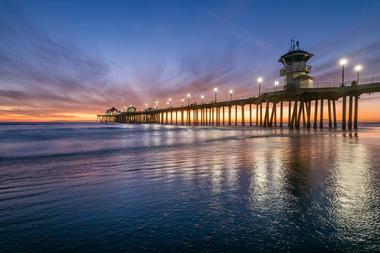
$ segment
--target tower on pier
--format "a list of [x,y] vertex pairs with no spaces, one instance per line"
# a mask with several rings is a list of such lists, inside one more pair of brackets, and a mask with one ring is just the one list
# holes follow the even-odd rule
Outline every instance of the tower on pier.
[[309,59],[314,55],[310,53],[302,50],[301,50],[299,45],[299,41],[292,39],[291,42],[291,46],[289,52],[280,57],[279,61],[285,66],[280,70],[280,74],[284,79],[284,89],[289,90],[301,88],[313,88],[313,77],[309,75],[311,70],[311,66],[306,64]]

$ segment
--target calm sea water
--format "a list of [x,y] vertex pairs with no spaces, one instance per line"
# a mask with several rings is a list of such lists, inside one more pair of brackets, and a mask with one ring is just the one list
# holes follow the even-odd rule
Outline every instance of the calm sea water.
[[0,252],[52,252],[75,251],[85,252],[108,251],[145,252],[271,252],[278,251],[301,252],[369,252],[380,251],[380,128],[375,126],[364,127],[356,133],[337,131],[310,131],[268,130],[253,128],[201,128],[149,125],[124,125],[66,124],[0,124]]

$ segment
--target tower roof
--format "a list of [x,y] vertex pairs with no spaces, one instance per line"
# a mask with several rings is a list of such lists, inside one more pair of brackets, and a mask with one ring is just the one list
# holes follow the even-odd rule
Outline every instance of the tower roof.
[[303,61],[305,62],[309,60],[313,55],[313,54],[303,50],[292,50],[294,51],[289,51],[289,52],[285,54],[280,57],[279,62],[285,64],[297,61]]

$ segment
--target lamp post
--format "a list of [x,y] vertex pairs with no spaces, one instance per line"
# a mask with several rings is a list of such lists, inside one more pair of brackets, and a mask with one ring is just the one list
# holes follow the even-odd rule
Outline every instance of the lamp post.
[[215,100],[215,104],[217,101],[217,93],[218,89],[216,86],[214,89]]
[[155,107],[157,111],[158,108],[158,101],[155,101]]
[[171,104],[172,98],[170,98],[168,100],[169,106],[170,108]]
[[204,95],[201,95],[201,103],[204,104]]
[[359,79],[360,81],[359,77],[359,74],[362,69],[362,65],[356,65],[354,69],[357,73],[357,84],[359,84]]
[[148,107],[148,103],[145,103],[145,109],[149,108]]
[[182,97],[181,102],[182,108],[184,105],[184,99]]
[[230,101],[232,101],[233,92],[234,92],[231,88],[229,91],[230,97]]
[[277,90],[277,86],[278,88],[279,83],[280,82],[276,81],[274,83],[275,89],[275,93]]
[[339,63],[342,67],[342,80],[341,87],[342,87],[346,86],[344,84],[344,74],[345,66],[348,62],[348,60],[344,58],[340,60]]
[[261,84],[263,80],[262,76],[261,78],[260,76],[257,80],[259,87],[259,98],[261,95]]
[[190,106],[190,97],[191,97],[190,93],[187,94],[188,106]]

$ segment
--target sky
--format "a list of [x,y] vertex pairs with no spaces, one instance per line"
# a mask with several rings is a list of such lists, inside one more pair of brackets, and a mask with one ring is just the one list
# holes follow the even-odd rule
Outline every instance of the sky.
[[[213,88],[218,86],[220,99],[228,99],[228,89],[233,89],[235,98],[254,96],[258,93],[256,79],[263,76],[263,91],[273,90],[274,80],[281,81],[279,57],[289,51],[290,40],[293,36],[300,41],[301,48],[314,54],[310,62],[316,83],[336,82],[340,80],[339,58],[344,57],[350,60],[346,70],[346,79],[355,79],[355,74],[352,69],[355,64],[363,64],[362,78],[374,78],[380,80],[380,5],[380,1],[247,1],[121,1],[71,0],[61,1],[35,0],[15,1],[1,0],[0,5],[0,121],[90,121],[96,119],[96,115],[113,106],[120,108],[126,105],[133,105],[142,110],[146,103],[153,106],[155,101],[159,100],[159,107],[165,107],[169,97],[173,99],[172,105],[180,104],[180,100],[190,93],[194,102],[203,94],[208,101],[213,99]],[[380,121],[380,96],[373,95],[360,98],[361,121]]]

